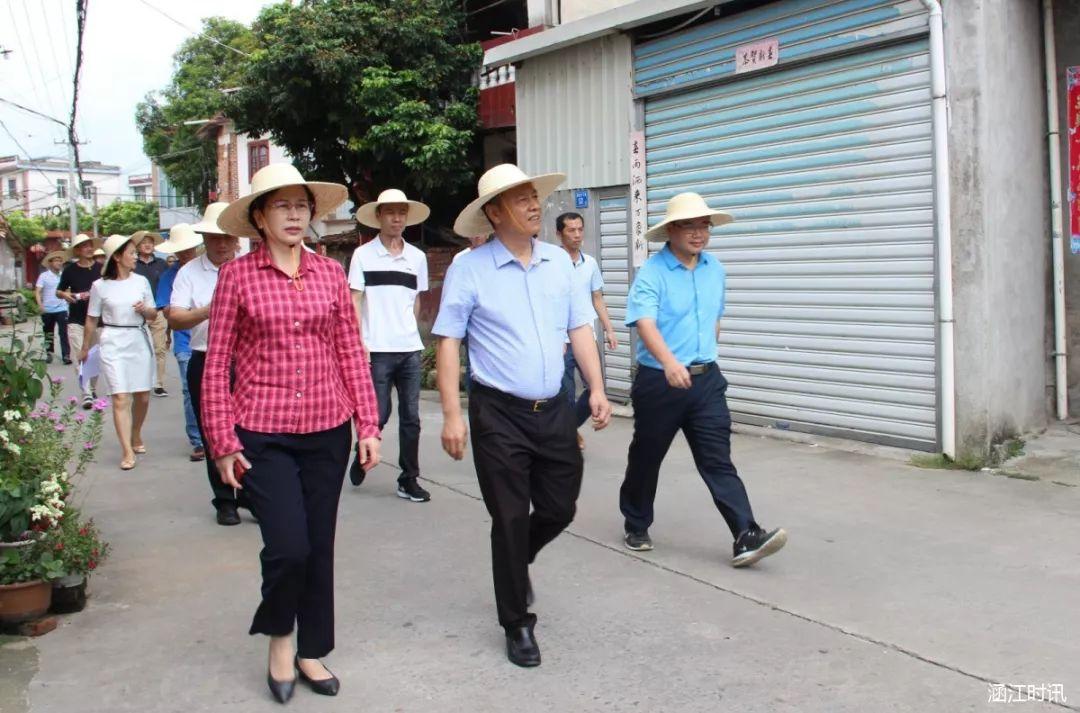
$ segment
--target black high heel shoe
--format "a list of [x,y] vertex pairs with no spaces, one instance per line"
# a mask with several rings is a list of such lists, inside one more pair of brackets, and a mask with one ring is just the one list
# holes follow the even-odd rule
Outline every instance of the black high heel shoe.
[[330,679],[318,680],[312,679],[304,672],[299,663],[298,654],[293,661],[300,678],[317,694],[328,696],[336,696],[340,688],[340,681],[327,667],[326,671],[330,674]]
[[285,681],[279,681],[274,679],[268,669],[267,678],[267,683],[272,695],[277,702],[284,704],[288,702],[292,697],[295,691],[296,678]]

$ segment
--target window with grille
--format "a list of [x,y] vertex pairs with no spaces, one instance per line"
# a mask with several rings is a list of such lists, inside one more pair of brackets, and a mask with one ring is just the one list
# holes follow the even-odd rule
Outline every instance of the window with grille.
[[250,181],[254,174],[260,169],[269,164],[269,143],[265,140],[248,142],[249,166],[249,171],[248,180]]
[[66,179],[57,179],[56,184],[56,194],[58,198],[62,199],[67,198],[67,189],[68,187]]

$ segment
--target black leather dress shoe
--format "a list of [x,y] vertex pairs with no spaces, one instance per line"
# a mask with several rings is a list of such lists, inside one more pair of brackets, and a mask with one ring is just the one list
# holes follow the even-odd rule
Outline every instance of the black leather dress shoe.
[[295,690],[296,678],[285,681],[278,681],[273,678],[268,670],[267,677],[267,683],[272,695],[276,701],[283,704],[288,702],[293,696]]
[[232,526],[239,525],[241,521],[235,505],[230,504],[218,505],[216,516],[217,525],[226,526]]
[[366,477],[366,471],[364,471],[358,459],[354,459],[349,470],[349,474],[350,482],[355,486],[360,486]]
[[312,691],[318,694],[328,696],[336,696],[340,688],[340,680],[327,669],[326,670],[330,675],[330,679],[316,680],[309,678],[300,666],[298,655],[294,661],[294,663],[300,678],[310,687]]
[[541,657],[539,648],[534,636],[532,626],[512,627],[506,631],[507,655],[510,662],[521,667],[535,667],[541,665]]

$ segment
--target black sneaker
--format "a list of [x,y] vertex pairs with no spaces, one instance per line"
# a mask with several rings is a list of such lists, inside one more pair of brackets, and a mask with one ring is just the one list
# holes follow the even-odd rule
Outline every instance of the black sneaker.
[[72,364],[72,360],[68,357],[63,357],[61,362],[65,365],[70,365]]
[[364,481],[366,477],[366,472],[362,467],[358,459],[354,459],[349,470],[349,478],[351,483],[355,486],[360,486]]
[[785,530],[778,528],[767,532],[758,527],[753,527],[741,533],[734,543],[732,565],[737,568],[751,565],[767,556],[774,554],[784,547],[787,541],[787,534]]
[[241,524],[241,520],[235,504],[222,504],[217,507],[216,520],[218,525],[227,526],[233,526]]
[[163,387],[155,387],[153,391],[154,395],[158,397],[165,397],[169,396],[167,390]]
[[87,394],[83,396],[82,403],[82,407],[84,410],[88,410],[92,408],[94,402],[94,398],[91,394]]
[[627,531],[624,536],[624,543],[627,548],[633,551],[649,551],[653,550],[653,544],[647,531],[637,532]]
[[397,491],[397,496],[403,499],[407,499],[413,502],[426,502],[430,500],[430,494],[420,486],[415,478],[413,478],[399,483]]
[[53,358],[54,358],[52,353],[46,353],[46,355],[45,360],[47,364],[51,364],[53,362]]

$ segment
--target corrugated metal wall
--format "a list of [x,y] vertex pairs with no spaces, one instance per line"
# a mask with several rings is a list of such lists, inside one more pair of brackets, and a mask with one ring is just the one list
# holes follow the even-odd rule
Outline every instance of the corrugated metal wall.
[[612,352],[604,348],[605,385],[610,399],[623,401],[628,400],[631,380],[632,349],[631,330],[625,326],[626,307],[629,284],[629,229],[628,217],[629,186],[607,189],[599,192],[600,267],[605,284],[604,298],[619,341],[618,349]]
[[560,171],[569,174],[563,188],[592,188],[629,183],[628,143],[631,105],[630,99],[631,75],[630,39],[616,34],[547,55],[526,60],[516,70],[518,163],[526,172],[537,173]]
[[[731,210],[738,222],[715,232],[709,249],[726,264],[728,275],[727,309],[721,326],[720,363],[730,382],[729,399],[736,419],[794,429],[819,431],[931,450],[937,443],[934,253],[930,100],[927,43],[920,39],[884,45],[760,74],[743,75],[736,81],[645,101],[647,176],[650,223],[660,220],[666,199],[687,189],[702,193],[712,205]],[[904,10],[906,2],[795,2],[767,6],[746,16],[767,13],[779,22],[791,20],[790,8],[812,6],[831,19],[812,31],[804,21],[802,32],[834,41],[838,35],[827,30],[839,9],[872,8],[887,23],[887,10]],[[778,32],[772,25],[739,14],[712,31],[714,41],[725,45],[759,38],[736,29],[742,25],[765,37]],[[651,50],[636,55],[651,58],[650,66],[674,66],[676,62]],[[671,42],[673,52],[685,43]]]
[[635,90],[639,96],[683,87],[730,76],[735,70],[735,48],[761,39],[777,37],[780,47],[780,64],[801,60],[814,55],[867,43],[886,36],[913,31],[925,31],[927,11],[920,0],[783,0],[719,21],[706,24],[650,42],[639,43],[634,49],[634,68]]

